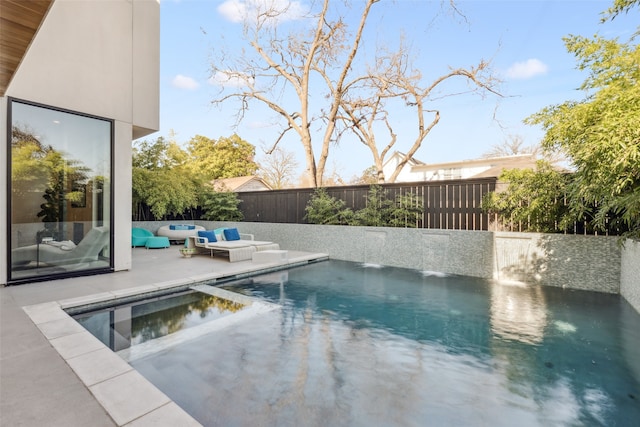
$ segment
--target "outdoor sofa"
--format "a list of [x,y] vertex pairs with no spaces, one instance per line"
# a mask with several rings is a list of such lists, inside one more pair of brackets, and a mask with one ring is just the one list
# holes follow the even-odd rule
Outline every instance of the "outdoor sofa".
[[173,224],[160,227],[157,232],[157,236],[165,236],[171,241],[179,241],[180,243],[184,243],[188,237],[196,235],[198,231],[205,230],[205,228],[201,226],[197,225],[181,224]]

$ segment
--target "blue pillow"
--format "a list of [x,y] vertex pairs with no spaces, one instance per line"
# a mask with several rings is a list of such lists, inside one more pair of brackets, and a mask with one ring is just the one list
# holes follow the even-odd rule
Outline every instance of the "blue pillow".
[[226,229],[222,232],[224,233],[225,240],[229,241],[240,240],[240,236],[237,228],[228,228],[230,229]]
[[188,225],[171,225],[169,226],[170,230],[188,230],[190,229]]
[[193,230],[197,227],[194,225],[188,225],[186,226],[187,228],[185,229],[189,230]]
[[218,241],[217,240],[215,236],[215,232],[212,230],[208,231],[210,230],[204,231],[206,230],[199,230],[198,233],[198,237],[202,237],[207,238],[209,243],[214,242]]

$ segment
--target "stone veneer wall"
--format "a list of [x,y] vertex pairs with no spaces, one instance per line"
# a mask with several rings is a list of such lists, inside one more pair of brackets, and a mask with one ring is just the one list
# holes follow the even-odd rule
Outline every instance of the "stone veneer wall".
[[640,242],[633,240],[626,240],[622,250],[621,269],[620,292],[623,297],[640,313]]
[[497,278],[519,280],[529,283],[538,283],[550,286],[620,294],[621,260],[621,252],[618,242],[618,237],[528,233],[495,232],[496,265],[495,269]]
[[[568,235],[533,233],[519,233],[373,227],[331,226],[244,222],[194,221],[208,229],[220,227],[237,227],[241,232],[254,234],[256,239],[278,242],[283,249],[327,253],[334,259],[385,265],[484,278],[522,281],[557,287],[621,294],[640,312],[640,243],[632,241],[621,250],[617,237]],[[160,226],[172,223],[189,223],[184,221],[135,222],[134,226],[145,228],[155,233]]]

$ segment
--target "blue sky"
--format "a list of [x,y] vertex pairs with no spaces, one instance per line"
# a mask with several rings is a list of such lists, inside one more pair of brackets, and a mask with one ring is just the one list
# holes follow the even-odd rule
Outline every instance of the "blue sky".
[[[372,7],[364,44],[366,51],[373,51],[376,45],[384,44],[393,47],[402,33],[409,44],[416,64],[427,81],[447,72],[448,67],[470,67],[483,59],[492,61],[492,68],[503,80],[499,90],[505,97],[468,95],[446,98],[432,103],[432,107],[441,110],[441,120],[425,140],[414,157],[429,164],[477,158],[493,146],[501,143],[511,135],[521,136],[528,145],[537,143],[543,135],[541,129],[522,124],[522,120],[546,106],[584,97],[577,89],[586,76],[575,69],[575,60],[565,49],[562,38],[569,34],[591,36],[597,33],[606,37],[618,37],[626,41],[636,29],[635,16],[622,16],[609,23],[599,24],[600,13],[611,5],[611,1],[523,0],[495,1],[473,0],[456,3],[467,20],[449,13],[447,2],[420,0],[383,0]],[[210,101],[217,95],[219,87],[210,82],[210,66],[213,50],[222,47],[231,52],[239,52],[248,45],[242,38],[242,25],[233,21],[233,11],[259,0],[161,0],[160,131],[145,138],[152,139],[175,132],[174,139],[183,145],[196,134],[216,139],[236,133],[245,140],[257,146],[257,161],[264,156],[260,147],[271,144],[277,136],[276,128],[265,125],[273,116],[262,108],[253,108],[238,128],[233,128],[236,105],[231,102],[220,108],[211,106]],[[360,143],[348,139],[333,147],[328,162],[328,172],[334,170],[347,181],[373,164],[370,151]],[[407,151],[413,138],[416,118],[407,112],[404,121],[397,122],[398,141],[395,150]],[[282,141],[282,148],[296,154],[301,174],[306,164],[299,143],[294,137]],[[294,6],[304,9],[312,0],[298,0]],[[442,88],[443,92],[459,90],[456,82]],[[347,23],[354,25],[355,14],[347,17]],[[358,9],[356,0],[352,9]]]

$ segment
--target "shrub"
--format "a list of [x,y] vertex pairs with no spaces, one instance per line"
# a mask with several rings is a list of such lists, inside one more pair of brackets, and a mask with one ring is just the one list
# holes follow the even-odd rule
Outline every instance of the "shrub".
[[499,222],[504,226],[510,229],[516,228],[521,231],[546,232],[557,232],[566,229],[572,220],[568,215],[568,210],[565,201],[568,179],[567,175],[554,169],[547,161],[538,161],[535,169],[517,169],[505,170],[500,176],[499,181],[508,184],[505,190],[486,194],[482,203],[483,210],[497,214]]
[[325,188],[317,188],[305,208],[305,219],[312,224],[337,225],[347,225],[352,221],[353,213],[350,209],[345,207],[345,201],[329,196]]
[[343,225],[410,227],[416,227],[423,211],[423,205],[422,198],[409,193],[397,196],[395,202],[388,199],[386,190],[381,185],[372,185],[367,195],[366,207],[355,212],[346,207],[346,203],[342,200],[329,196],[325,188],[316,189],[305,209],[306,213],[305,218],[309,223],[318,224]]
[[203,210],[202,218],[206,220],[223,221],[241,221],[244,217],[239,208],[239,205],[241,201],[234,192],[218,192],[211,190],[206,190],[202,197],[201,205]]

